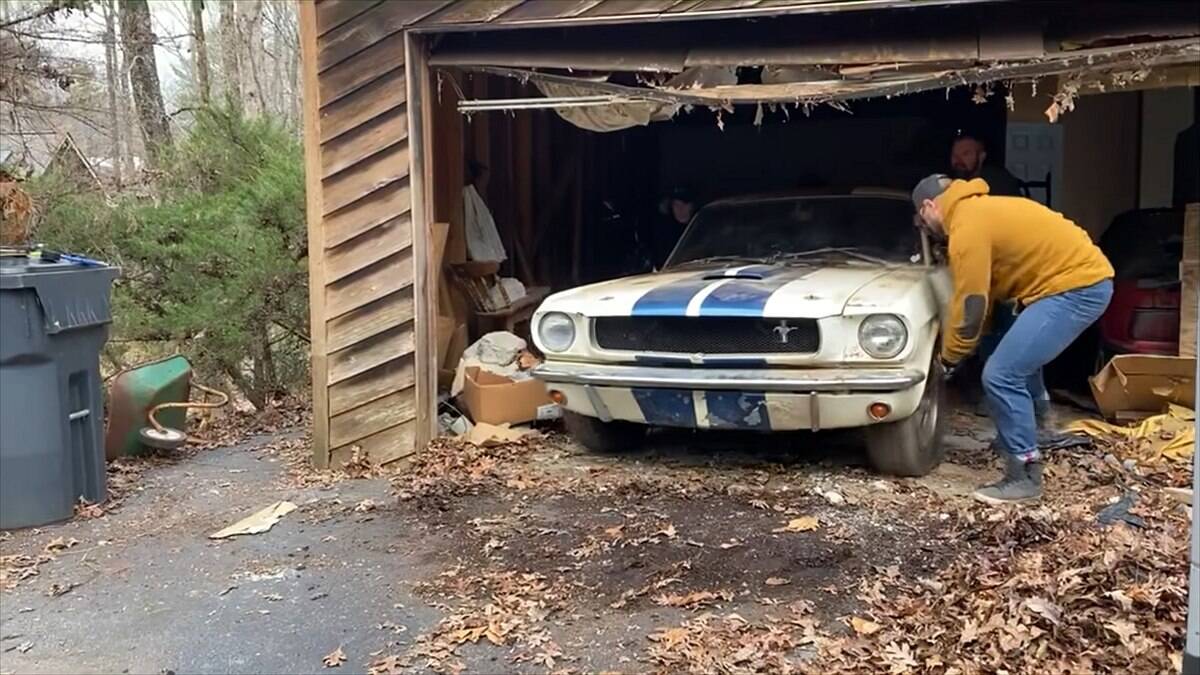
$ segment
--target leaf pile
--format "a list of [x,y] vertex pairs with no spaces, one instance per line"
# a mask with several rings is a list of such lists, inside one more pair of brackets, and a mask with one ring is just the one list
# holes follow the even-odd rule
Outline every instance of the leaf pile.
[[784,620],[767,620],[752,622],[735,613],[719,616],[709,612],[684,622],[681,626],[658,631],[647,636],[651,644],[647,658],[665,672],[750,674],[757,673],[788,673],[801,672],[802,665],[815,655],[815,647],[827,639],[817,632],[818,621],[793,611],[793,616]]
[[437,672],[461,672],[464,666],[456,654],[461,646],[485,641],[495,646],[511,648],[513,662],[534,662],[552,670],[562,651],[550,637],[544,622],[551,613],[565,607],[570,588],[561,582],[548,582],[544,575],[509,571],[487,571],[477,574],[467,574],[461,566],[443,573],[433,581],[418,587],[419,592],[459,601],[458,605],[432,632],[418,637],[409,652],[401,657],[385,656],[370,665],[372,675],[409,671],[413,665]]

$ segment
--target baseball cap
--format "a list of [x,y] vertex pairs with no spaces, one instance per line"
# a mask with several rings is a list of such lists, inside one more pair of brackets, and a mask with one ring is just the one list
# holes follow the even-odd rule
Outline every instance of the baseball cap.
[[915,207],[919,210],[926,199],[931,200],[935,199],[942,194],[949,185],[951,180],[946,174],[936,173],[923,178],[914,188],[912,192],[912,199]]

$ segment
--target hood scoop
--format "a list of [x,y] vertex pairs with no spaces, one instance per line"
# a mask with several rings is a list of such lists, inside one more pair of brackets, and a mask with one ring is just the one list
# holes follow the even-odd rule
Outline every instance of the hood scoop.
[[729,280],[753,280],[760,281],[766,278],[762,272],[754,271],[731,271],[727,272],[715,272],[702,277],[706,281]]

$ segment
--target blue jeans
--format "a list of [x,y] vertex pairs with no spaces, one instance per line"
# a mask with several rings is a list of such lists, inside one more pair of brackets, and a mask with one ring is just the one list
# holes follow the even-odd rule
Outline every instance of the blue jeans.
[[1004,335],[984,366],[983,385],[1002,449],[1027,460],[1037,457],[1037,437],[1033,398],[1030,392],[1030,379],[1046,364],[1056,357],[1104,313],[1112,296],[1112,280],[1105,280],[1092,286],[1075,289],[1036,301],[1022,311]]
[[[1005,335],[1015,322],[1017,316],[1015,304],[1011,302],[997,304],[993,313],[990,331],[981,338],[978,353],[980,362],[985,364],[994,352]],[[1032,399],[1036,418],[1040,419],[1046,416],[1050,409],[1050,397],[1045,385],[1042,368],[1038,368],[1027,380],[1027,388]]]

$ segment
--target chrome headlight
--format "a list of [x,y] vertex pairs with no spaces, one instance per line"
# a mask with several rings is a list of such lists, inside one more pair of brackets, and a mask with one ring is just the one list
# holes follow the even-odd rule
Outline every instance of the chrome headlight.
[[897,316],[889,314],[877,314],[866,317],[860,325],[858,333],[860,345],[870,356],[880,359],[892,358],[901,353],[907,344],[908,334],[904,322]]
[[574,321],[566,314],[559,312],[551,312],[542,317],[538,326],[538,334],[544,350],[555,352],[562,352],[568,350],[574,343],[576,334]]

